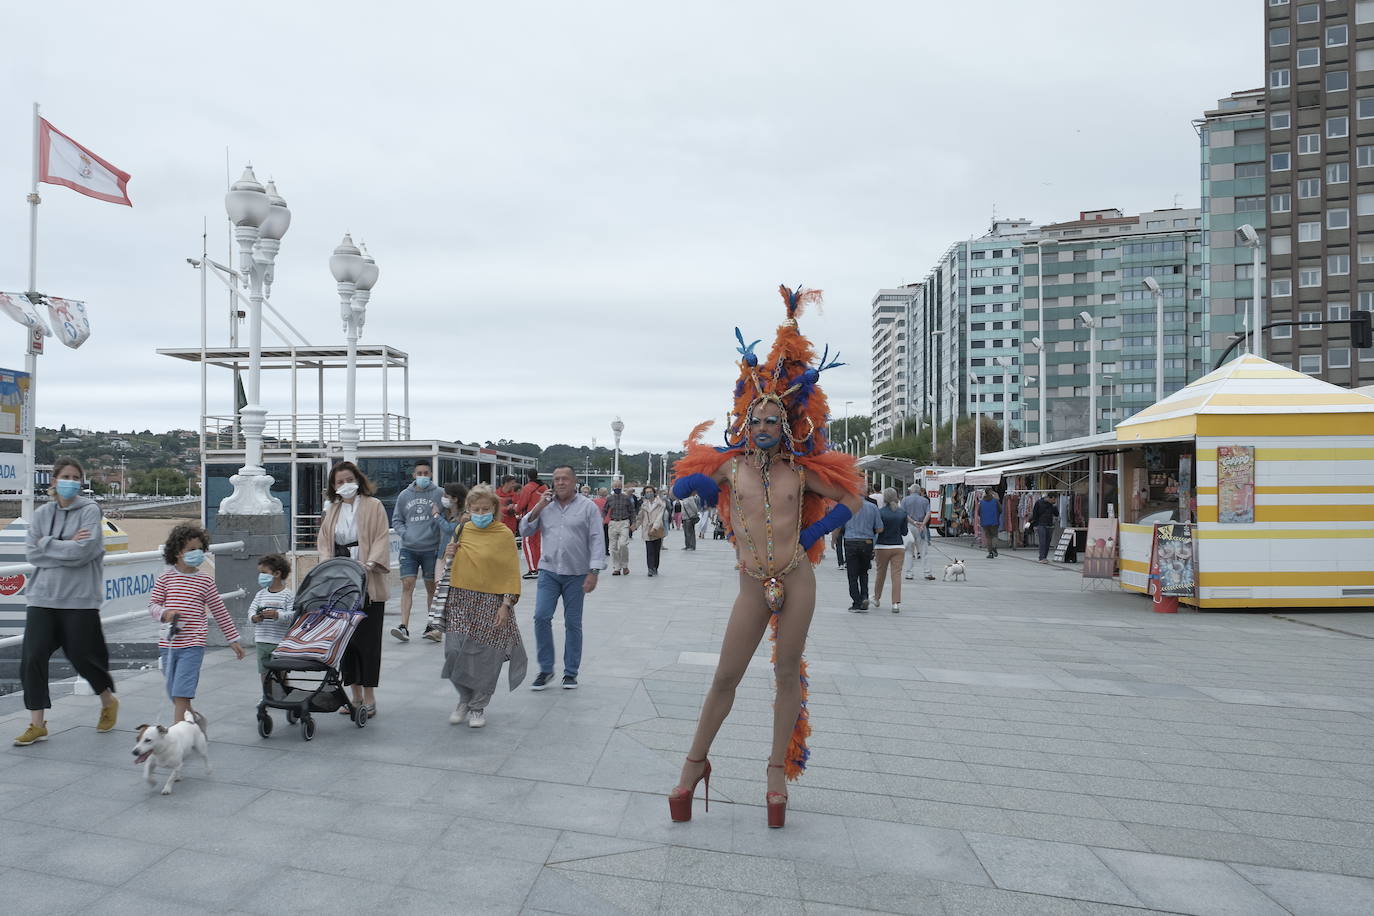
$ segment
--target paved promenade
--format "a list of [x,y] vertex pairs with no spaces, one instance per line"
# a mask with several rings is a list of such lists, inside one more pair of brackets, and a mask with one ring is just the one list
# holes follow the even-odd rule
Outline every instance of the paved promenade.
[[[120,678],[121,721],[115,734],[97,735],[95,699],[65,696],[51,713],[52,741],[24,749],[8,746],[25,718],[12,699],[0,707],[0,907],[27,913],[310,913],[805,914],[888,913],[1142,916],[1147,913],[1326,916],[1374,911],[1374,615],[1320,614],[1308,624],[1262,615],[1154,615],[1143,598],[1082,588],[1075,570],[1042,566],[1007,551],[995,562],[970,549],[945,548],[970,560],[968,583],[908,581],[903,613],[848,614],[846,586],[831,557],[818,571],[820,600],[810,642],[813,765],[792,789],[787,828],[769,832],[762,800],[771,693],[765,643],[713,751],[712,807],[687,824],[670,824],[665,797],[677,776],[737,585],[730,552],[718,541],[686,554],[672,532],[660,578],[644,577],[641,541],[633,541],[632,578],[605,577],[588,604],[581,690],[497,694],[485,730],[447,725],[455,692],[438,678],[441,649],[427,642],[386,643],[378,719],[361,731],[340,716],[322,716],[309,744],[279,716],[271,739],[257,737],[253,664],[217,650],[207,659],[197,706],[209,715],[213,777],[195,760],[170,799],[143,783],[130,755],[135,724],[170,718],[160,675],[153,670]],[[532,600],[519,608],[530,653]]]

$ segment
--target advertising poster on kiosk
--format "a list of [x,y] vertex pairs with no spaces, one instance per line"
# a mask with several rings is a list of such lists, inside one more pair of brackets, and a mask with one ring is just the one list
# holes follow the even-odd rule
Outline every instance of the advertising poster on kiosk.
[[1085,551],[1082,576],[1086,579],[1111,579],[1115,578],[1117,565],[1118,519],[1113,518],[1092,518],[1088,520],[1087,535],[1087,546]]
[[1218,523],[1254,523],[1255,469],[1255,450],[1253,446],[1217,446],[1217,479]]
[[1155,526],[1151,576],[1155,583],[1155,594],[1172,597],[1193,597],[1196,589],[1195,555],[1192,526],[1188,524],[1168,523]]

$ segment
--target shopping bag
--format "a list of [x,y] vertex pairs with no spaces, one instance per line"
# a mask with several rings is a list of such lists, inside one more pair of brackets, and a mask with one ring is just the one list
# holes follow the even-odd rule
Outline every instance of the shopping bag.
[[78,349],[90,336],[91,330],[86,308],[84,302],[53,297],[47,297],[49,321],[53,332],[61,343],[72,349]]

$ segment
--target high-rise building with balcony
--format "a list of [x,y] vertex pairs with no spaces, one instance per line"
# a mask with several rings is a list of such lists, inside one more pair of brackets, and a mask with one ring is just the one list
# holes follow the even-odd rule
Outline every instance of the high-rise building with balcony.
[[1331,0],[1327,2],[1268,1],[1265,6],[1267,152],[1268,294],[1264,319],[1313,322],[1268,332],[1262,351],[1270,359],[1337,384],[1356,386],[1374,373],[1374,350],[1352,351],[1349,325],[1322,325],[1314,322],[1348,317],[1352,308],[1374,309],[1374,127],[1374,0]]
[[893,289],[881,289],[874,296],[871,306],[872,350],[871,389],[872,400],[871,431],[872,441],[877,442],[891,437],[900,421],[912,413],[908,398],[910,383],[910,361],[908,357],[908,333],[912,301],[919,297],[921,284],[917,283]]

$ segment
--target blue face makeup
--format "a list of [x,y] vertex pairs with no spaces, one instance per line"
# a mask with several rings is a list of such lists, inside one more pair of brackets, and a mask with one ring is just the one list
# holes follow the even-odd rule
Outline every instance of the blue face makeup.
[[781,416],[771,416],[761,418],[752,416],[749,420],[749,426],[755,447],[766,450],[776,447],[781,440]]

